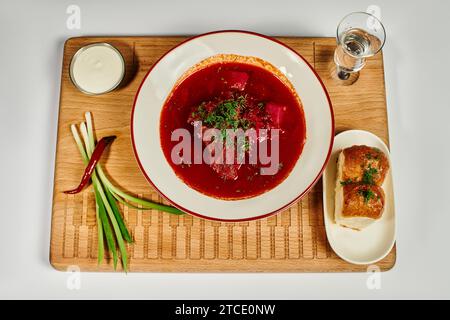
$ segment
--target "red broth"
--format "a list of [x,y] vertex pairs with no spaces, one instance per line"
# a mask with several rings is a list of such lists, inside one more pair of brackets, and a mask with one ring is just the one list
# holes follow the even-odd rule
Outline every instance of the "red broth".
[[[286,178],[295,165],[302,151],[306,137],[306,126],[302,108],[296,95],[273,73],[261,67],[244,63],[230,62],[212,64],[191,74],[175,87],[163,107],[161,114],[160,126],[161,146],[167,160],[177,176],[192,188],[206,195],[227,200],[248,198],[259,195],[277,186]],[[279,128],[279,171],[273,175],[260,175],[261,163],[251,164],[247,162],[232,170],[231,175],[229,168],[214,167],[205,163],[193,164],[193,158],[191,164],[174,164],[171,159],[172,148],[180,142],[171,140],[172,132],[176,129],[181,128],[188,129],[193,137],[193,116],[199,113],[198,110],[208,108],[209,112],[214,112],[222,102],[245,98],[245,112],[240,109],[239,119],[249,119],[250,126],[256,129],[263,128]],[[208,126],[214,128],[214,123]],[[192,142],[192,157],[194,143]]]

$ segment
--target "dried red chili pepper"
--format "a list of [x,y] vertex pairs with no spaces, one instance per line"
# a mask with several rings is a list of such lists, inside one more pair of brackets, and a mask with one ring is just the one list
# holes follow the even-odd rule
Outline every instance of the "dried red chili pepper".
[[107,146],[115,140],[116,136],[110,136],[106,137],[103,137],[97,144],[93,152],[84,172],[82,179],[78,187],[72,190],[64,191],[64,193],[69,194],[75,194],[81,192],[83,188],[87,185],[96,166],[100,158]]

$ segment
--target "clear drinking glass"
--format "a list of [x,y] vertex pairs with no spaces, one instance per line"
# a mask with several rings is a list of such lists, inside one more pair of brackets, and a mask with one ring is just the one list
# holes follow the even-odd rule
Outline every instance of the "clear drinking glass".
[[351,74],[359,72],[365,65],[365,59],[378,53],[384,45],[386,36],[384,27],[380,20],[373,15],[365,12],[355,12],[349,14],[342,19],[337,28],[337,47],[334,56],[334,60],[337,67],[337,74],[340,80],[348,80]]

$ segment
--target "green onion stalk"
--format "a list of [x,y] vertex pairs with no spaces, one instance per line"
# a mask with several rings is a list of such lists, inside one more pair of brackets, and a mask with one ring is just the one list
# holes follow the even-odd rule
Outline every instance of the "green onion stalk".
[[[174,207],[153,202],[145,199],[132,196],[124,192],[115,186],[109,181],[102,168],[100,163],[97,164],[91,178],[94,190],[96,205],[96,220],[98,228],[98,264],[102,263],[104,256],[105,240],[108,251],[112,252],[114,269],[115,271],[119,260],[116,244],[117,244],[120,254],[122,265],[125,272],[128,270],[128,263],[127,252],[125,242],[132,244],[133,240],[125,224],[116,201],[135,209],[144,210],[152,209],[166,212],[172,214],[181,215],[185,213]],[[86,122],[80,123],[81,139],[75,124],[71,126],[72,133],[85,165],[87,165],[94,150],[96,145],[92,119],[90,111],[85,113]]]

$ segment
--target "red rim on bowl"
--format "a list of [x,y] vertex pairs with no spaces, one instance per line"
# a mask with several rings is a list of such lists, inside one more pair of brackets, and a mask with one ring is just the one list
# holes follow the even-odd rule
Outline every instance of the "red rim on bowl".
[[[136,93],[133,104],[131,116],[131,137],[134,154],[141,171],[147,180],[160,195],[174,206],[183,211],[189,214],[205,219],[218,221],[231,222],[250,221],[268,217],[286,209],[306,195],[317,182],[320,178],[330,158],[333,145],[335,126],[334,115],[331,100],[323,82],[317,73],[304,57],[287,45],[278,40],[268,36],[251,31],[237,30],[218,30],[194,36],[183,41],[168,51],[157,60],[151,67],[143,79]],[[214,218],[197,213],[185,208],[181,205],[175,202],[162,193],[146,173],[140,160],[137,152],[134,135],[134,116],[137,99],[143,85],[155,66],[165,57],[175,49],[195,39],[217,33],[240,33],[254,35],[277,43],[288,49],[303,60],[313,73],[321,85],[327,99],[330,110],[331,122],[331,133],[328,152],[323,165],[315,178],[307,188],[291,201],[279,208],[269,213],[249,218],[237,219],[224,219]]]

